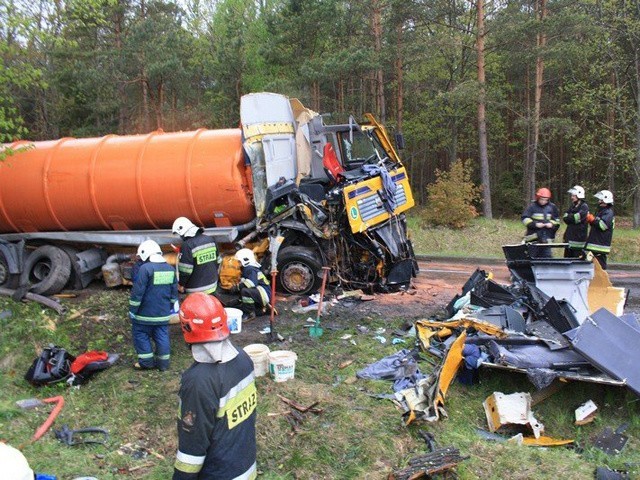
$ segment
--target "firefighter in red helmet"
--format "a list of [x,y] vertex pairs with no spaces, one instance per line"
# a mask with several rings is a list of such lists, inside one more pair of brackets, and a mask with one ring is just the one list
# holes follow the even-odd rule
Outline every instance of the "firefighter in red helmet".
[[[559,211],[555,204],[550,201],[552,195],[549,189],[544,187],[537,190],[535,198],[524,211],[521,217],[523,223],[527,229],[524,238],[524,243],[535,244],[543,244],[552,242],[560,225],[559,215]],[[537,245],[531,247],[529,251],[531,257],[552,257],[551,248]]]
[[183,301],[179,313],[184,339],[190,345],[194,363],[183,373],[179,392],[180,406],[178,425],[178,450],[174,467],[173,480],[200,480],[211,479],[228,480],[239,478],[252,480],[257,477],[255,427],[257,394],[254,378],[253,362],[244,350],[235,348],[230,341],[226,315],[222,304],[213,296],[198,292],[190,295]]

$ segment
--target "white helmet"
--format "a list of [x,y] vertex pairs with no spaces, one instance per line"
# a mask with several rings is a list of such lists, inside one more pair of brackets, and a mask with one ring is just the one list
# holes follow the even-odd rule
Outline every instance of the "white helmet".
[[199,229],[195,224],[185,217],[178,217],[174,222],[172,228],[172,233],[180,235],[182,237],[186,238],[195,236]]
[[614,198],[612,192],[608,190],[602,190],[595,194],[594,197],[600,200],[605,203],[609,204],[613,204],[614,202]]
[[574,195],[579,199],[584,199],[585,197],[585,191],[583,187],[579,185],[575,185],[570,189],[568,191],[569,194]]
[[251,265],[256,267],[260,267],[260,265],[256,259],[253,251],[247,248],[244,248],[235,253],[235,257],[241,264],[244,267]]
[[137,253],[141,260],[145,261],[149,260],[154,263],[158,263],[164,261],[161,249],[157,242],[150,240],[145,240],[140,244],[138,248]]
[[34,477],[34,473],[23,454],[15,448],[0,441],[0,465],[2,466],[3,478],[9,478],[17,480],[32,480]]

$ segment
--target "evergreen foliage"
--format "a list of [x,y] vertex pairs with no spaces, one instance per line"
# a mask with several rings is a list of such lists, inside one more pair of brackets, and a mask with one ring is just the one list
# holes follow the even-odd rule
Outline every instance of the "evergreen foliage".
[[475,185],[472,180],[472,169],[469,163],[458,159],[451,166],[449,171],[436,170],[436,181],[428,186],[428,198],[427,207],[424,212],[424,219],[432,225],[443,226],[459,229],[465,227],[478,213],[474,205],[480,198],[480,188]]
[[[407,147],[403,154],[418,203],[426,204],[426,186],[435,181],[435,169],[447,169],[457,158],[478,159],[476,41],[477,28],[476,3],[441,0],[219,0],[211,3],[198,0],[40,0],[0,0],[0,142],[16,139],[47,140],[55,138],[145,133],[160,128],[166,131],[235,127],[238,123],[239,100],[244,93],[271,91],[298,98],[307,106],[340,121],[372,111],[392,130],[404,132]],[[492,201],[498,214],[517,214],[523,206],[529,170],[524,167],[533,145],[532,129],[539,126],[534,183],[547,185],[555,192],[563,192],[576,183],[586,186],[589,194],[604,188],[614,191],[620,214],[634,210],[640,223],[640,14],[635,3],[611,0],[514,0],[485,3],[486,120]],[[544,62],[539,118],[534,117],[537,60]],[[542,2],[548,11],[542,22],[535,11]],[[547,39],[543,46],[536,43],[541,34]]]

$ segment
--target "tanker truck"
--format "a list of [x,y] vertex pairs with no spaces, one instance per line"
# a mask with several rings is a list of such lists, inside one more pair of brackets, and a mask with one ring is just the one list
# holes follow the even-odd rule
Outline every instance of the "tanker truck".
[[322,116],[304,107],[298,100],[271,93],[245,94],[240,101],[240,128],[167,133],[159,130],[148,134],[32,142],[19,141],[4,147],[15,152],[0,163],[0,287],[29,286],[31,291],[48,296],[66,288],[83,289],[109,265],[120,265],[142,240],[153,239],[166,249],[178,240],[169,230],[175,217],[186,216],[206,230],[227,251],[268,241],[278,249],[267,249],[262,265],[277,265],[277,286],[280,291],[302,295],[317,290],[323,265],[330,267],[331,280],[345,287],[383,291],[408,285],[417,268],[404,212],[414,205],[406,171],[384,127],[368,113],[360,124],[351,117],[347,124],[327,125]]

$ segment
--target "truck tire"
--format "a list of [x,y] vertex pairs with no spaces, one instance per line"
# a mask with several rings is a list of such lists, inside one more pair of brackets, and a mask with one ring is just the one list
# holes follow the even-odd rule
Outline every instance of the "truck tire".
[[57,247],[49,245],[45,245],[38,248],[30,254],[26,261],[21,284],[31,284],[30,291],[42,295],[52,295],[61,291],[70,279],[71,269],[71,262],[69,256],[61,249]]
[[311,249],[297,246],[290,246],[281,250],[278,256],[278,265],[277,286],[279,291],[293,294],[304,295],[312,293],[318,290],[322,281],[318,274],[322,268],[321,263]]
[[10,274],[7,258],[6,260],[4,253],[0,252],[0,287],[14,289],[19,285],[20,275],[18,274]]

